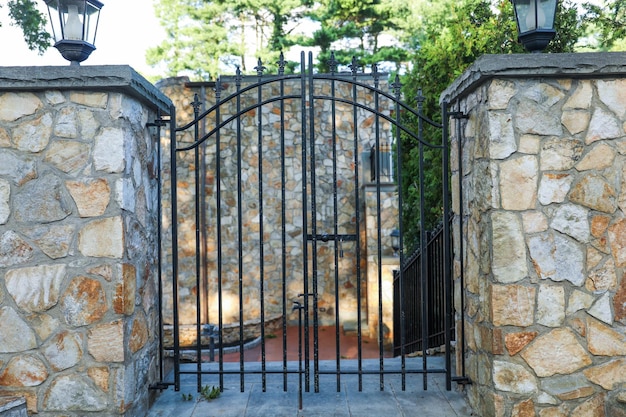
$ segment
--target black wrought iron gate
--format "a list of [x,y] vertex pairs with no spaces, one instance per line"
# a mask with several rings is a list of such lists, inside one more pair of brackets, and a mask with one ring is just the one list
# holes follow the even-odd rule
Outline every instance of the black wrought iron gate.
[[[299,392],[320,389],[320,375],[333,374],[339,391],[343,375],[356,374],[360,390],[365,377],[376,377],[384,390],[386,375],[400,375],[404,390],[408,374],[422,374],[425,389],[429,373],[446,373],[448,390],[451,382],[450,350],[451,307],[450,247],[447,243],[442,279],[445,286],[445,360],[442,366],[428,366],[426,351],[422,358],[410,358],[403,344],[392,359],[393,329],[405,336],[407,328],[419,325],[421,334],[428,334],[429,322],[407,323],[404,305],[393,305],[393,269],[402,275],[404,258],[401,185],[403,177],[397,155],[402,154],[400,134],[442,153],[443,206],[448,207],[448,143],[446,123],[439,126],[402,102],[400,77],[390,80],[374,66],[368,74],[360,72],[355,61],[342,73],[332,58],[328,75],[315,73],[312,55],[301,54],[300,73],[284,74],[286,62],[281,58],[276,75],[268,75],[260,60],[256,68],[257,76],[222,77],[215,83],[213,103],[197,95],[192,103],[194,120],[183,126],[176,126],[176,109],[171,109],[170,144],[171,225],[171,280],[162,284],[164,334],[160,335],[164,354],[173,360],[173,380],[162,383],[180,389],[181,375],[192,374],[197,378],[198,392],[206,383],[224,387],[225,375],[237,375],[243,392],[247,378],[260,376],[265,391],[268,376],[281,376],[284,391],[298,384]],[[433,144],[422,137],[422,122],[439,127],[442,133]],[[444,234],[449,243],[449,219],[443,218]],[[401,326],[393,326],[394,309]],[[298,338],[289,338],[295,328]],[[408,120],[419,121],[415,127]]]

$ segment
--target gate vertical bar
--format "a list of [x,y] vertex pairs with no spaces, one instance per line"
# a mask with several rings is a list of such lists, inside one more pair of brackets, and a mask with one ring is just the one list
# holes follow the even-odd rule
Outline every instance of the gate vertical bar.
[[[217,262],[217,280],[218,302],[218,328],[219,350],[219,381],[220,391],[223,392],[224,388],[224,376],[223,372],[224,368],[223,353],[224,349],[223,336],[223,305],[222,282],[222,221],[221,198],[221,129],[216,131],[215,169],[216,205],[216,240]],[[216,82],[215,89],[216,105],[215,126],[219,126],[221,122],[221,98],[222,84],[219,77]]]
[[372,67],[372,72],[374,79],[375,94],[374,95],[375,117],[375,144],[376,150],[375,155],[376,187],[376,197],[377,251],[378,311],[379,366],[380,374],[379,387],[380,391],[384,391],[384,356],[383,313],[382,252],[382,235],[381,230],[382,226],[381,199],[381,158],[380,127],[379,104],[379,92],[378,94],[379,82],[378,67],[376,63]]
[[259,284],[260,306],[260,321],[261,343],[262,392],[266,392],[266,356],[265,333],[265,320],[264,287],[265,283],[264,278],[264,228],[263,211],[264,207],[263,202],[263,120],[262,113],[263,107],[261,106],[262,100],[262,87],[260,84],[262,80],[262,76],[265,69],[260,58],[259,58],[257,67],[255,68],[257,72],[259,85],[257,89],[257,104],[258,108],[257,115],[257,131],[258,135],[257,139],[258,165],[258,196],[259,218],[259,258],[260,262],[259,269]]
[[357,88],[356,84],[357,80],[358,62],[354,56],[349,67],[351,68],[352,78],[353,121],[354,158],[355,198],[355,206],[356,264],[357,286],[357,345],[358,377],[359,393],[363,388],[363,379],[362,364],[363,360],[362,347],[362,311],[361,288],[362,284],[360,232],[360,200],[359,195],[360,191],[359,178],[359,168],[360,170],[358,147],[358,117],[356,104],[358,100]]
[[[418,111],[419,165],[420,210],[420,267],[421,296],[422,308],[421,320],[422,340],[422,348],[423,354],[422,358],[423,370],[427,370],[428,330],[428,313],[429,309],[428,296],[428,277],[429,273],[428,262],[426,227],[425,193],[424,158],[424,142],[423,132],[424,128],[423,113],[423,105],[425,98],[423,97],[421,89],[419,89],[417,99]],[[423,389],[427,390],[428,373],[424,371],[423,376]]]
[[283,78],[284,72],[284,68],[286,64],[282,51],[280,55],[278,76],[281,77],[279,86],[281,99],[280,102],[280,147],[281,169],[281,263],[282,285],[282,324],[283,334],[282,338],[283,356],[283,391],[287,392],[287,386],[288,382],[287,375],[287,278],[286,249],[286,170],[285,165],[286,161],[285,146],[285,105],[284,101],[285,87],[285,83]]
[[174,374],[175,382],[174,380],[175,391],[180,391],[180,349],[179,345],[180,341],[178,313],[178,240],[177,195],[176,133],[176,111],[173,105],[170,108],[170,153],[171,201],[172,233],[172,303],[173,325],[173,336]]
[[201,249],[201,205],[200,201],[201,197],[200,176],[201,171],[200,156],[200,146],[198,146],[199,134],[199,119],[200,103],[198,94],[195,94],[192,104],[194,111],[194,142],[196,145],[194,148],[194,158],[195,168],[194,173],[195,181],[195,196],[194,200],[195,206],[195,241],[196,261],[195,259],[196,275],[195,284],[197,289],[196,294],[196,351],[197,359],[196,363],[197,375],[197,389],[199,393],[202,386],[202,375],[201,370],[202,362],[201,339],[201,300],[202,292],[200,291],[201,285],[201,273],[202,264],[201,260],[202,256]]
[[[461,327],[460,336],[461,340],[456,342],[461,348],[461,362],[462,378],[466,380],[465,355],[465,297],[464,274],[465,269],[464,226],[464,202],[463,197],[464,193],[463,186],[463,167],[462,162],[463,160],[462,147],[461,125],[457,119],[455,124],[456,130],[456,136],[458,149],[458,177],[459,184],[458,188],[459,208],[459,247],[460,269],[460,292],[461,306],[460,310],[461,318]],[[460,103],[457,102],[457,114],[461,115]]]
[[316,154],[315,149],[316,145],[315,124],[315,104],[314,93],[313,56],[312,52],[309,52],[308,67],[309,93],[309,113],[310,133],[311,189],[311,212],[313,241],[312,254],[312,286],[313,308],[313,346],[314,368],[314,392],[319,393],[319,339],[318,306],[318,281],[317,240],[317,207],[316,184],[317,180],[316,169]]
[[445,312],[444,326],[445,336],[445,357],[446,379],[446,390],[451,390],[451,342],[450,332],[452,320],[452,301],[451,260],[451,254],[450,223],[449,219],[450,207],[449,184],[449,127],[448,104],[444,101],[441,106],[442,110],[442,132],[443,156],[442,160],[443,184],[443,204],[444,208],[443,217],[443,236],[444,242],[443,246],[444,258],[443,272],[444,280],[444,288],[445,298],[444,302]]
[[302,293],[304,308],[304,340],[305,344],[304,348],[305,352],[304,359],[305,386],[306,392],[309,392],[310,373],[309,358],[309,322],[308,313],[309,307],[308,256],[308,205],[307,184],[308,180],[307,163],[308,158],[307,153],[307,95],[306,91],[307,81],[307,74],[305,60],[305,53],[301,51],[301,93],[302,97],[301,106],[301,115],[302,119],[301,123],[302,137],[301,149],[302,157],[302,183],[303,237],[303,293]]
[[396,166],[398,194],[398,203],[399,207],[398,218],[400,239],[399,244],[400,267],[398,273],[400,308],[400,319],[401,323],[400,327],[401,333],[400,337],[401,341],[401,346],[400,350],[401,358],[401,381],[402,391],[406,391],[406,356],[405,352],[406,336],[406,317],[404,293],[405,288],[404,275],[404,260],[403,233],[404,229],[402,211],[403,203],[402,192],[403,188],[402,183],[402,167],[401,159],[402,151],[401,118],[401,113],[400,102],[402,85],[398,74],[397,73],[394,81],[391,85],[395,98],[395,117],[396,139]]
[[243,305],[243,219],[242,182],[242,153],[241,130],[241,95],[240,95],[242,75],[241,70],[237,67],[236,74],[236,87],[237,95],[236,102],[237,126],[236,130],[237,140],[237,199],[238,221],[238,281],[239,315],[239,350],[240,380],[240,391],[244,392],[245,383],[244,372],[244,339],[243,335],[244,323],[243,316],[244,312]]
[[161,112],[159,109],[157,112],[157,121],[155,122],[157,130],[156,137],[156,174],[158,183],[157,192],[157,214],[158,218],[157,227],[157,248],[158,252],[157,257],[158,269],[157,273],[158,313],[158,330],[159,352],[159,381],[164,381],[164,356],[163,333],[163,275],[162,271],[163,267],[163,255],[162,251],[163,245],[162,238],[163,228],[162,197],[163,193],[162,186],[162,170],[163,172],[162,159],[161,128],[163,124]]
[[337,136],[336,113],[336,104],[335,100],[336,90],[336,79],[335,81],[336,62],[334,53],[332,53],[330,61],[331,77],[331,113],[332,135],[333,177],[333,219],[335,240],[334,255],[334,262],[335,274],[334,279],[335,283],[334,287],[335,295],[335,323],[336,355],[336,368],[337,374],[336,376],[337,392],[340,392],[341,382],[341,356],[340,327],[339,273],[339,261],[338,244],[342,244],[337,240],[338,232],[338,188],[337,183],[338,179],[337,172]]

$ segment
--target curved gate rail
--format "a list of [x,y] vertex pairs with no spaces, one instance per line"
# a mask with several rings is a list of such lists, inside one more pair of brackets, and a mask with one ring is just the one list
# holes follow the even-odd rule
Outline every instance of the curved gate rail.
[[[223,390],[225,374],[238,374],[241,392],[245,389],[246,375],[261,375],[263,390],[267,389],[267,375],[282,374],[283,390],[288,390],[288,375],[299,375],[299,392],[310,390],[311,378],[315,392],[319,392],[319,375],[336,374],[337,390],[341,389],[341,375],[357,374],[360,391],[364,375],[377,375],[383,391],[387,374],[400,374],[404,391],[407,374],[423,374],[423,385],[426,390],[428,373],[446,373],[447,389],[451,389],[450,341],[451,317],[450,238],[448,210],[444,210],[443,234],[448,243],[444,245],[445,321],[445,367],[428,368],[426,354],[417,362],[408,357],[402,343],[398,367],[389,365],[384,341],[390,339],[385,297],[385,264],[394,254],[388,242],[390,231],[399,228],[402,243],[401,189],[402,173],[397,157],[402,151],[398,135],[406,135],[419,142],[421,154],[425,146],[442,151],[443,205],[449,208],[447,106],[443,105],[443,125],[437,125],[401,101],[401,86],[398,76],[389,86],[374,64],[371,74],[361,74],[354,59],[349,73],[337,73],[337,63],[331,60],[331,74],[314,74],[312,54],[301,54],[300,74],[284,75],[285,60],[280,59],[278,75],[265,75],[265,68],[259,59],[256,77],[237,76],[219,79],[215,85],[215,104],[201,112],[202,102],[195,96],[193,121],[178,128],[174,108],[170,120],[172,267],[171,295],[174,378],[158,386],[172,385],[179,391],[181,375],[195,374],[199,392],[207,379],[217,377]],[[336,354],[332,367],[320,366],[320,331],[334,326]],[[246,325],[256,316],[261,355],[260,365],[246,360]],[[351,322],[357,337],[356,367],[346,366],[339,328],[346,329]],[[238,370],[225,365],[227,326],[238,325]],[[270,322],[277,323],[283,350],[279,366],[267,360]],[[192,335],[196,369],[182,366],[181,334],[182,330]],[[368,335],[379,341],[376,368],[364,367],[363,341]],[[300,316],[297,364],[288,354],[287,328],[297,322]],[[442,132],[440,144],[431,144],[422,138],[423,122],[438,126]],[[217,365],[208,369],[204,359],[209,340],[216,343]],[[391,307],[400,311],[400,340],[404,340],[407,328],[416,324],[406,322],[405,305]],[[364,156],[371,149],[394,153],[391,163]],[[193,205],[195,219],[183,218],[180,214],[181,205]],[[419,121],[417,132],[403,121],[408,114]],[[380,174],[392,164],[395,178]],[[428,321],[421,321],[421,333],[428,335]],[[404,255],[401,242],[397,264],[403,264]],[[195,172],[193,178],[179,177],[186,170]],[[425,298],[419,301],[424,311],[429,308]],[[366,168],[377,174],[370,177],[364,173]],[[191,180],[194,186],[180,188]],[[425,283],[421,293],[430,291]]]

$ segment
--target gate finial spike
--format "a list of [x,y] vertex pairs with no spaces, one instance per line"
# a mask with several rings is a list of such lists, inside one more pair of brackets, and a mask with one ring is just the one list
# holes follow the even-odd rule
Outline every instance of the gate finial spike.
[[358,62],[356,56],[353,56],[352,59],[351,63],[349,66],[350,70],[351,69],[353,77],[354,75],[355,77],[358,71],[358,66],[359,68]]
[[202,102],[200,101],[198,93],[195,93],[194,96],[194,101],[191,103],[194,109],[194,113],[196,117],[198,116],[200,108],[202,104]]
[[394,82],[391,85],[392,89],[393,87],[394,94],[398,97],[399,97],[401,93],[402,83],[400,82],[400,78],[398,74],[396,74]]
[[241,70],[239,66],[236,67],[235,78],[235,82],[237,87],[240,87],[241,85],[242,75]]
[[418,92],[417,95],[416,100],[418,104],[418,105],[422,105],[425,101],[425,98],[422,91],[422,87],[418,88]]
[[263,65],[261,58],[258,58],[258,62],[256,67],[254,68],[257,72],[257,74],[260,78],[263,74],[263,73],[267,68],[264,66]]
[[372,64],[372,70],[371,68],[373,78],[375,82],[378,82],[379,78],[378,65],[379,64],[376,63]]
[[284,71],[286,64],[286,62],[284,58],[284,54],[282,51],[280,52],[279,61],[277,62],[278,66],[278,75],[284,75]]
[[331,73],[332,74],[336,73],[338,62],[336,59],[334,51],[331,51],[331,55],[329,60],[327,62],[329,66],[329,69]]

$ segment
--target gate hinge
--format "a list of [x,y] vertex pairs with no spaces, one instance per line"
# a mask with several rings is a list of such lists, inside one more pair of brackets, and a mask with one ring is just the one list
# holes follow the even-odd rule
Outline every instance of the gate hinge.
[[472,383],[471,379],[469,377],[465,376],[459,376],[457,377],[452,377],[451,380],[459,385],[471,385]]
[[171,384],[164,382],[160,381],[162,382],[157,382],[153,384],[152,383],[149,387],[150,390],[164,390],[168,389]]
[[449,112],[448,114],[451,118],[458,119],[469,119],[469,115],[459,111],[455,111],[457,112]]
[[168,122],[169,124],[169,120],[163,119],[159,118],[161,119],[155,119],[154,122],[150,122],[146,123],[146,127],[164,127]]

